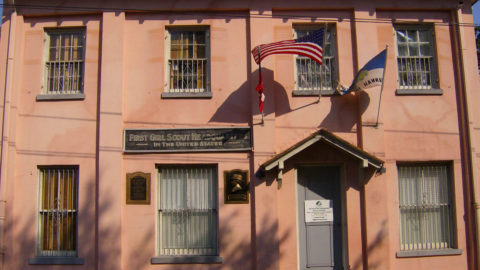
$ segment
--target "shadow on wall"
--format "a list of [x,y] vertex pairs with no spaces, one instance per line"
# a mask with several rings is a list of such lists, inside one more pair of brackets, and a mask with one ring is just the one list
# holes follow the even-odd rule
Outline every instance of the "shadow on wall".
[[[237,210],[227,216],[222,218],[219,225],[219,237],[220,255],[223,260],[222,264],[209,265],[195,264],[184,264],[166,265],[166,269],[179,270],[221,269],[251,269],[254,262],[253,246],[251,242],[250,233],[243,239],[239,240],[237,230],[245,231],[243,228],[247,226],[250,227],[250,224],[238,224],[239,220],[246,220],[241,217],[242,213]],[[256,242],[257,240],[256,257],[259,264],[258,269],[266,270],[271,269],[278,269],[278,264],[279,260],[284,254],[279,252],[278,247],[290,237],[291,230],[286,231],[280,235],[278,231],[278,226],[277,222],[265,215],[258,224],[263,224],[257,235]],[[137,270],[143,269],[141,266]]]
[[370,103],[370,98],[367,92],[361,91],[354,94],[349,94],[342,96],[331,96],[331,104],[330,111],[317,128],[326,128],[332,132],[346,132],[351,131],[355,124],[357,124],[358,118],[358,95],[360,95],[361,101],[361,107],[360,114],[363,114]]
[[[26,215],[12,217],[8,216],[5,227],[5,236],[11,236],[11,246],[7,246],[7,252],[5,262],[13,268],[10,269],[17,269],[38,268],[38,265],[28,265],[28,258],[35,258],[35,251],[37,243],[36,235],[38,226],[37,213],[33,213],[27,217]],[[78,225],[77,240],[78,257],[86,260],[83,266],[57,265],[55,269],[95,269],[95,263],[94,259],[95,255],[95,195],[94,191],[95,189],[94,180],[91,179],[85,190],[83,187],[80,191],[90,191],[92,192],[79,196],[85,196],[83,205],[77,205],[78,213],[77,217],[80,222]],[[120,247],[110,246],[108,253],[102,252],[97,256],[103,260],[119,260]],[[104,199],[99,210],[99,215],[108,212],[112,206],[112,201],[108,199],[108,195],[102,194]],[[116,228],[109,228],[99,232],[99,235],[120,236],[120,225]],[[31,199],[37,201],[37,197]]]
[[[258,69],[249,76],[254,82],[252,86],[250,80],[243,83],[240,87],[233,91],[219,107],[208,122],[233,123],[249,123],[251,115],[252,102],[254,102],[253,107],[254,114],[260,114],[258,107],[259,102],[258,95],[254,87],[258,84],[258,75],[259,71]],[[358,107],[361,107],[360,112],[362,115],[370,104],[370,98],[368,92],[361,91],[354,94],[350,94],[342,96],[335,95],[327,97],[323,97],[323,99],[330,99],[331,103],[329,112],[319,125],[318,128],[326,128],[333,132],[349,132],[357,124],[358,118]],[[296,108],[292,108],[289,101],[289,95],[291,95],[282,85],[274,80],[274,74],[272,70],[263,68],[262,72],[264,87],[265,102],[264,103],[264,114],[266,115],[274,113],[276,117],[295,111],[300,110],[308,106],[313,105],[322,106],[322,101],[319,103],[315,102]],[[360,106],[358,100],[360,94],[361,103]],[[253,94],[254,99],[250,99]]]
[[[374,239],[367,247],[367,252],[370,256],[368,257],[372,257],[371,254],[372,254],[383,247],[382,243],[387,234],[387,221],[383,220],[381,224],[381,228],[377,233]],[[356,259],[351,267],[351,270],[358,270],[363,269],[363,259],[364,258],[360,257]],[[372,261],[374,262],[368,262],[368,269],[378,269],[380,262],[376,261]]]
[[[250,228],[250,212],[237,210],[222,216],[219,225],[219,237],[220,255],[223,259],[223,264],[213,265],[187,264],[163,265],[163,269],[250,269],[254,259],[251,231],[245,227]],[[10,217],[6,221],[4,231],[7,238],[7,252],[5,258],[10,269],[31,269],[42,268],[42,266],[28,264],[28,258],[35,257],[37,225],[37,213],[29,213]],[[44,266],[43,267],[59,269],[95,269],[95,222],[96,218],[95,211],[95,181],[91,178],[80,190],[83,199],[82,204],[77,206],[79,224],[77,234],[78,257],[84,259],[84,265],[68,265]],[[261,263],[261,269],[277,268],[279,258],[284,254],[279,253],[278,246],[290,236],[292,230],[279,234],[278,229],[278,223],[266,215],[258,224],[262,224],[257,234],[257,240],[258,246],[256,256]],[[128,254],[123,253],[124,258],[129,261],[129,269],[139,270],[157,268],[150,263],[151,256],[156,252],[152,250],[145,250],[145,243],[156,237],[154,229],[140,232],[142,241],[136,241],[138,245],[130,249],[136,251]],[[105,262],[117,262],[122,259],[121,246],[109,246],[108,249],[104,248],[105,243],[99,242],[98,259]],[[104,214],[117,209],[112,194],[101,194],[98,212],[100,217]],[[120,223],[117,227],[99,228],[98,235],[106,239],[121,237],[121,228]],[[243,238],[238,236],[237,230],[244,234]],[[38,198],[31,198],[36,202]],[[240,206],[230,205],[234,208]]]
[[[155,231],[153,230],[142,231],[141,241],[134,240],[139,243],[139,244],[133,248],[128,249],[135,251],[127,254],[123,253],[127,258],[128,262],[128,267],[124,266],[127,269],[131,269],[136,270],[147,269],[151,265],[150,263],[151,259],[151,255],[156,252],[153,250],[148,250],[147,252],[144,243],[151,242],[151,239],[155,237]],[[117,256],[117,260],[121,257],[117,254],[113,254]],[[154,222],[154,220],[151,221]]]
[[[252,103],[251,95],[255,97],[254,110],[255,114],[260,114],[258,107],[258,94],[255,89],[255,87],[258,82],[258,75],[259,71],[258,69],[249,76],[255,82],[253,88],[250,80],[245,81],[242,85],[231,93],[227,98],[218,108],[214,115],[211,117],[210,122],[237,123],[247,123],[251,121],[251,113]],[[264,106],[264,115],[275,113],[277,117],[292,111],[289,103],[287,91],[282,85],[275,81],[273,71],[269,69],[263,68],[262,72],[264,87],[264,95],[266,96]]]

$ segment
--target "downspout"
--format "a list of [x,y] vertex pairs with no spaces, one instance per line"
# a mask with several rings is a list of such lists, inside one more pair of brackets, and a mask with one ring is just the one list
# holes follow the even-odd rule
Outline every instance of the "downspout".
[[4,162],[4,144],[6,141],[4,136],[5,132],[5,123],[8,118],[5,114],[9,112],[7,109],[7,104],[9,103],[9,99],[7,102],[7,97],[10,97],[11,91],[11,81],[13,60],[14,48],[13,42],[14,42],[12,35],[15,31],[16,16],[15,1],[11,0],[9,2],[10,7],[12,10],[10,16],[10,22],[8,36],[7,55],[5,73],[4,95],[3,106],[2,122],[1,137],[0,166],[0,174],[2,177],[0,177],[0,186],[3,181],[3,174],[2,166]]
[[462,159],[464,163],[462,167],[464,180],[464,197],[466,210],[467,250],[467,259],[469,263],[469,269],[478,269],[479,249],[478,237],[480,234],[480,229],[478,221],[480,209],[475,194],[475,190],[477,190],[475,172],[475,166],[472,155],[471,128],[469,117],[471,114],[468,104],[469,99],[466,87],[466,81],[463,55],[461,52],[462,46],[460,28],[460,17],[461,7],[458,10],[454,9],[451,12],[453,44],[454,50],[454,59],[455,71],[458,76],[456,83],[456,87],[458,90],[458,97],[460,134],[462,153]]
[[10,15],[10,22],[9,26],[7,50],[6,54],[7,57],[5,65],[5,82],[3,96],[3,110],[1,136],[0,165],[0,212],[3,213],[0,217],[0,269],[3,269],[4,257],[6,247],[4,246],[5,218],[6,202],[5,198],[6,190],[5,191],[6,185],[5,181],[7,174],[6,163],[9,138],[8,140],[10,113],[10,106],[12,89],[14,57],[14,43],[17,15],[15,8],[15,4],[14,0],[9,1],[12,8]]
[[[366,194],[365,185],[366,181],[364,171],[363,169],[359,168],[358,173],[360,188],[359,193],[360,205],[360,215],[361,237],[362,261],[362,268],[360,269],[367,270],[368,268],[368,247],[367,224],[366,220],[367,216],[366,211]],[[363,129],[361,96],[361,92],[356,92],[355,94],[357,109],[357,120],[356,124],[357,128],[357,145],[360,149],[364,150],[363,139]],[[352,47],[354,74],[356,74],[359,69],[358,64],[359,48],[357,40],[358,38],[357,27],[357,23],[352,23],[352,31],[354,36],[352,39]],[[355,9],[352,9],[352,17],[357,20]]]
[[[360,202],[360,224],[361,228],[362,270],[368,270],[368,247],[367,224],[366,220],[367,216],[366,211],[366,194],[365,185],[366,181],[364,171],[363,169],[359,169],[359,178],[360,188],[359,192]],[[355,96],[357,104],[357,145],[360,149],[364,150],[363,139],[363,126],[361,105],[361,92],[356,92]],[[355,50],[352,50],[354,63],[353,63],[355,74],[359,71],[358,62],[359,49],[357,41],[358,37],[357,30],[357,23],[352,23],[352,30],[354,34],[354,38],[352,38],[352,46]],[[356,19],[356,13],[354,9],[352,12],[352,17]]]

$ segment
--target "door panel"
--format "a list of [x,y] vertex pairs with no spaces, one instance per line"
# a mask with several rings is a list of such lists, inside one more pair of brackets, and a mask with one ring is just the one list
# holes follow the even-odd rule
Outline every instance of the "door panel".
[[[298,180],[298,201],[299,237],[300,259],[300,269],[321,270],[330,270],[343,269],[342,262],[342,215],[340,189],[340,174],[339,167],[300,167],[297,172]],[[318,208],[310,209],[305,214],[305,201],[309,201],[309,204],[317,202]],[[331,216],[321,214],[324,212],[333,212],[333,221]],[[318,201],[326,202],[328,203],[323,205]],[[308,220],[306,220],[306,215],[308,215]]]
[[333,266],[332,260],[333,258],[332,242],[331,225],[318,222],[318,224],[309,224],[306,226],[306,235],[308,236],[306,239],[307,267],[317,267],[326,266],[330,267]]

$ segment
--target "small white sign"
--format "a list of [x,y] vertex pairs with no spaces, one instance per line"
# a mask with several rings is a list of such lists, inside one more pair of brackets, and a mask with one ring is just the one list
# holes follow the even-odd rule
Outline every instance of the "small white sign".
[[331,201],[329,200],[305,200],[305,222],[316,222],[329,221],[333,221],[333,209],[331,206]]

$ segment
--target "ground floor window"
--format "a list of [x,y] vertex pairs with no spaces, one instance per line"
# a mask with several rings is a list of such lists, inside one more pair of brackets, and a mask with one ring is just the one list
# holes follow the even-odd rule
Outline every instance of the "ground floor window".
[[450,168],[449,164],[399,164],[398,169],[400,224],[401,251],[418,250],[425,250],[455,248],[452,196],[452,182]]
[[206,165],[196,165],[194,166],[159,166],[158,169],[158,227],[159,240],[158,243],[158,255],[163,256],[202,255],[218,255],[218,205],[217,194],[218,192],[216,166]]
[[73,256],[77,256],[76,245],[77,247],[77,209],[78,177],[78,166],[45,166],[39,167],[39,198],[38,227],[37,256],[59,256],[64,257]]

